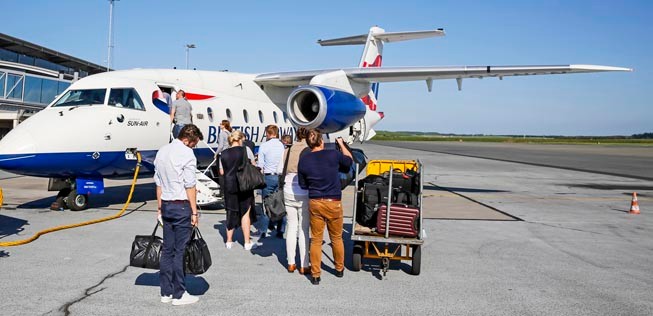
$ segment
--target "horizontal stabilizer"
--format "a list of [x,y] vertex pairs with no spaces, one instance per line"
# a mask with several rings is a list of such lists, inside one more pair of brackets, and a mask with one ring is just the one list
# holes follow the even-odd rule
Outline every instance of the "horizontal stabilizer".
[[369,34],[365,34],[347,37],[324,40],[319,40],[316,42],[322,46],[356,45],[365,45],[369,35],[374,39],[380,40],[384,42],[394,42],[433,37],[440,37],[445,35],[444,29],[402,32],[386,32],[379,28],[373,28],[373,30],[382,30],[378,32],[373,31]]

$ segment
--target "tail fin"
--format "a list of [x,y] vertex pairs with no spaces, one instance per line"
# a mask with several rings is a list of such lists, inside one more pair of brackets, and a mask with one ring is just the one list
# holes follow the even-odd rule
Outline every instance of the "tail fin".
[[[400,32],[385,32],[384,29],[375,26],[369,29],[368,34],[325,40],[318,40],[318,44],[322,46],[357,45],[365,45],[365,47],[359,65],[360,68],[373,67],[381,67],[383,46],[383,42],[393,42],[434,37],[445,36],[444,29],[422,31]],[[377,107],[377,102],[379,83],[373,83],[369,94],[361,99],[372,111],[376,111]]]

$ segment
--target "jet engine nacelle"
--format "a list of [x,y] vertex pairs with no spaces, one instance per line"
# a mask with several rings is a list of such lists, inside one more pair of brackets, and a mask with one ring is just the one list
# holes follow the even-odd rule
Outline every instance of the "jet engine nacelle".
[[298,127],[315,128],[324,133],[330,133],[342,130],[357,122],[365,116],[366,110],[365,104],[353,94],[344,91],[318,86],[301,86],[294,90],[290,95],[287,102],[287,112],[292,123]]

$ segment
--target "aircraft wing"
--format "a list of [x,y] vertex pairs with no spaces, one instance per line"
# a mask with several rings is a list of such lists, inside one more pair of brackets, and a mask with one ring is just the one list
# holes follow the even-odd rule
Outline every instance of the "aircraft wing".
[[497,77],[501,78],[509,76],[545,75],[618,71],[624,71],[629,72],[633,69],[617,67],[593,65],[549,65],[547,66],[454,66],[432,67],[410,67],[354,68],[271,73],[261,74],[255,78],[256,83],[284,87],[288,87],[309,84],[312,78],[317,75],[340,70],[344,71],[347,77],[355,81],[371,83],[376,82],[390,82],[426,80],[429,85],[432,80],[449,79],[458,79],[460,88],[461,79],[472,78]]

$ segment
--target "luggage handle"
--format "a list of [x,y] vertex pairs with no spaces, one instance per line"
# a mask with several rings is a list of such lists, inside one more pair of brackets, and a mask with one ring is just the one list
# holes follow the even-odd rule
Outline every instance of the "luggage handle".
[[199,229],[196,225],[194,228],[193,226],[193,230],[192,232],[190,240],[189,238],[189,244],[191,240],[199,239],[203,239],[203,238]]

